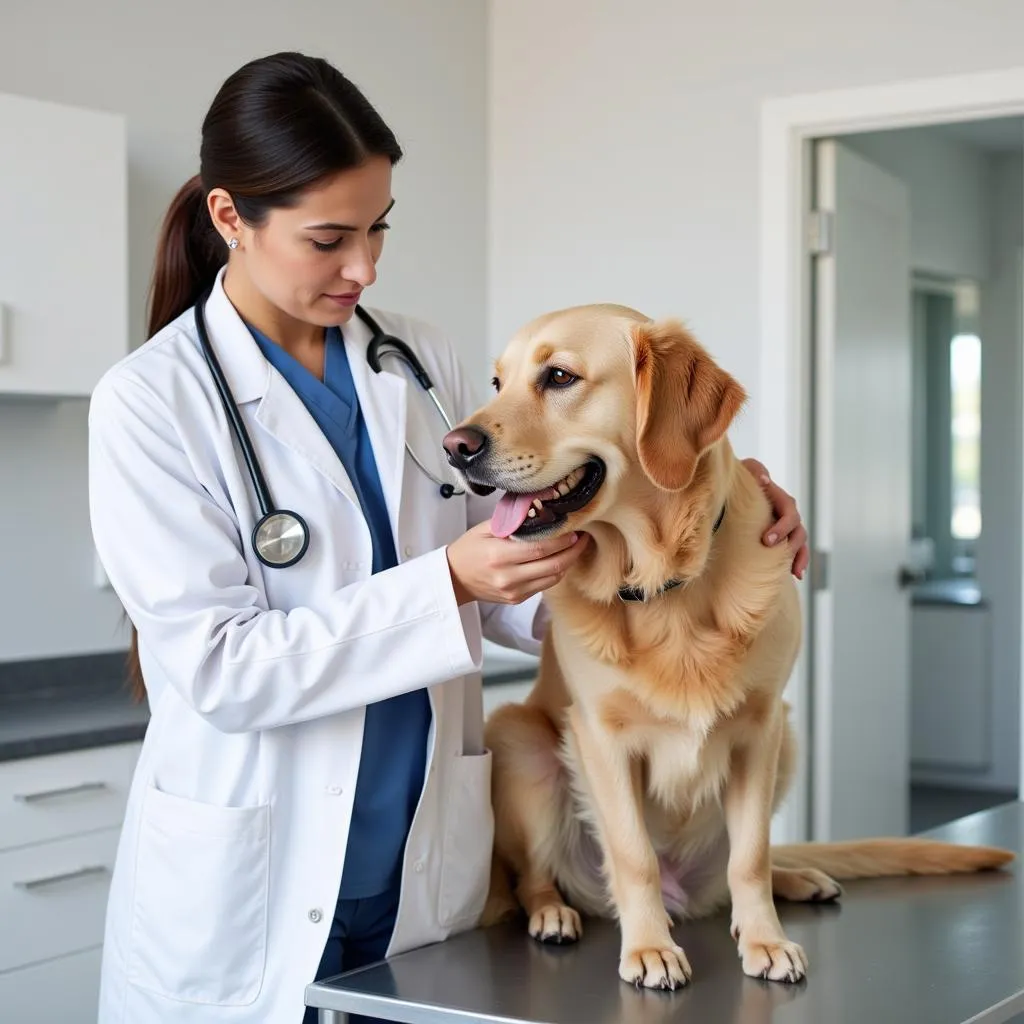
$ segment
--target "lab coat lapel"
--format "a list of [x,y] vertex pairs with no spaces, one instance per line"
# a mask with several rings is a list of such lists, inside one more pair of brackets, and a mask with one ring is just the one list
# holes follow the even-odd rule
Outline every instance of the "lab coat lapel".
[[372,370],[367,361],[367,347],[372,337],[370,330],[358,317],[354,316],[343,330],[346,350],[362,414],[372,446],[393,534],[397,544],[405,462],[405,445],[407,425],[408,384],[406,379],[385,369],[379,374]]
[[[325,477],[358,508],[358,497],[337,454],[301,399],[283,377],[268,363],[223,289],[221,270],[206,307],[208,332],[236,404],[240,407],[249,402],[260,400],[255,415],[257,423],[294,454],[308,463]],[[267,480],[274,501],[287,501],[287,497],[275,494],[273,479]]]
[[257,422],[298,457],[310,464],[359,508],[358,498],[342,463],[333,447],[290,384],[272,367],[267,386],[256,412]]

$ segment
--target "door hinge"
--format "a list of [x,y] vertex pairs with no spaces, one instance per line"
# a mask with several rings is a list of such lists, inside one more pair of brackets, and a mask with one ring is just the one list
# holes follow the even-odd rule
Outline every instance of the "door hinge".
[[832,253],[834,233],[834,215],[832,211],[824,210],[816,210],[809,213],[807,225],[809,250],[812,255],[820,255]]
[[812,554],[810,566],[811,572],[810,582],[812,590],[816,592],[827,590],[829,586],[829,555],[828,551],[815,550]]

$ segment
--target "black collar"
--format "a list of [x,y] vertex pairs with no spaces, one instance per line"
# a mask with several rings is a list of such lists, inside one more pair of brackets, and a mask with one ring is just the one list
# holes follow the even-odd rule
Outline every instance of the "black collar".
[[[623,586],[618,591],[619,600],[632,602],[636,601],[645,602],[648,596],[642,588]],[[650,596],[657,596],[673,589],[687,581],[683,578],[672,578],[662,584],[660,588]],[[726,514],[726,508],[724,505],[712,529],[713,535],[717,533],[721,526]]]

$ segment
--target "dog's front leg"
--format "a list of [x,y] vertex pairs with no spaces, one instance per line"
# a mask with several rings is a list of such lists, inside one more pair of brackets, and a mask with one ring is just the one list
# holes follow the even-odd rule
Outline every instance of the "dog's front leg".
[[602,851],[608,885],[620,923],[622,938],[619,972],[623,979],[635,985],[661,989],[677,989],[688,983],[692,972],[683,950],[673,941],[661,893],[659,864],[644,823],[642,788],[639,767],[621,741],[573,705],[568,714],[572,736],[576,744]]
[[771,811],[783,725],[781,714],[774,712],[754,741],[734,751],[730,776],[725,789],[724,807],[729,840],[728,883],[732,901],[732,931],[746,975],[773,980],[794,982],[804,978],[808,961],[802,947],[786,939],[772,897],[772,874],[770,858],[770,833]]

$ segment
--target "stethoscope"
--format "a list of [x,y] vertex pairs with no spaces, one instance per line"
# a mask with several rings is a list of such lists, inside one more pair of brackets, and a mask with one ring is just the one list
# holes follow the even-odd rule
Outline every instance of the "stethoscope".
[[[295,564],[302,558],[309,546],[310,530],[302,516],[292,510],[276,508],[253,446],[207,334],[204,307],[211,292],[209,288],[195,304],[195,319],[200,345],[250,476],[260,509],[261,516],[252,533],[251,542],[257,558],[270,568],[284,568]],[[454,427],[437,394],[433,382],[413,351],[405,342],[386,333],[369,313],[357,305],[354,311],[370,329],[373,335],[367,349],[366,358],[374,372],[381,373],[381,357],[390,355],[404,362],[430,398],[449,431]],[[438,477],[422,463],[406,441],[405,448],[417,467],[438,486],[441,496],[446,499],[464,494],[464,490]]]

